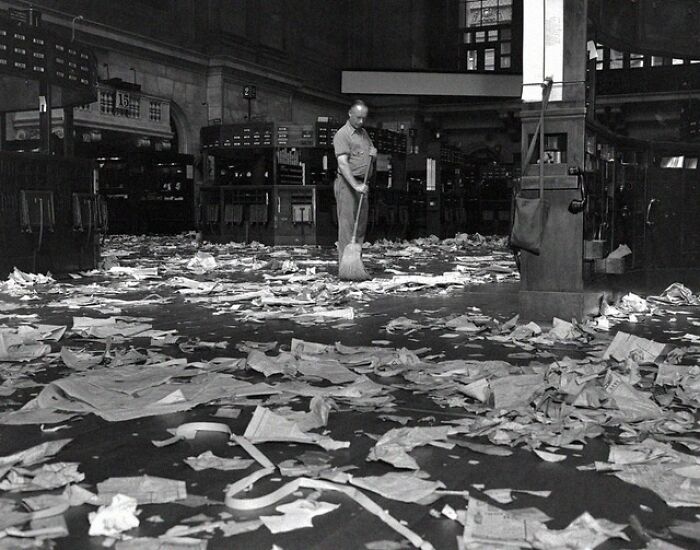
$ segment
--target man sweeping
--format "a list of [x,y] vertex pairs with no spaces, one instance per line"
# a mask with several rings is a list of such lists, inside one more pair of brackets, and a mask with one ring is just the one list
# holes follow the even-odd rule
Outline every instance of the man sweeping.
[[361,258],[361,249],[366,230],[368,213],[367,195],[369,188],[367,183],[371,174],[372,162],[377,152],[367,132],[363,127],[368,114],[368,107],[363,101],[357,100],[349,107],[347,123],[339,129],[334,138],[334,148],[338,164],[338,173],[334,183],[334,189],[337,206],[339,277],[345,280],[365,280],[371,278],[365,270]]

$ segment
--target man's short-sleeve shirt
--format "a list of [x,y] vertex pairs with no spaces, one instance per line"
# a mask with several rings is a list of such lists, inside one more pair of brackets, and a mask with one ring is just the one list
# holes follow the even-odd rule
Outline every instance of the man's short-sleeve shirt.
[[355,129],[348,121],[337,132],[333,140],[333,142],[336,158],[342,155],[347,155],[350,168],[353,175],[362,177],[370,160],[370,150],[373,146],[372,142],[367,132],[364,128]]

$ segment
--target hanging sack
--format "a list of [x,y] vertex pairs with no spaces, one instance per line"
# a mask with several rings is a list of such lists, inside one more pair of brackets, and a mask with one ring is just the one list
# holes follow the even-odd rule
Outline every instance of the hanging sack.
[[513,207],[514,213],[510,237],[510,246],[539,255],[549,211],[549,204],[544,197],[544,117],[553,81],[547,79],[543,87],[543,97],[539,121],[528,149],[527,157],[523,167],[523,176],[527,173],[534,150],[536,141],[539,134],[540,159],[539,164],[539,198],[527,198],[520,195],[522,189],[514,195]]
[[539,255],[549,210],[549,203],[543,197],[542,189],[540,191],[540,198],[535,198],[515,197],[515,209],[513,225],[510,237],[510,243],[511,247],[525,250],[534,254]]

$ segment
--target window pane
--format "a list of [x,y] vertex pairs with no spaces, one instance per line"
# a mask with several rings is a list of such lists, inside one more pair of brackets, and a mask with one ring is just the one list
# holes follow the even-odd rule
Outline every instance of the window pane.
[[672,64],[675,65],[682,65],[684,62],[684,60],[682,59],[675,58],[672,60]]
[[640,54],[637,54],[634,53],[630,54],[630,68],[639,68],[643,67],[644,56]]
[[500,8],[499,13],[499,22],[502,23],[508,23],[512,21],[512,7],[508,7],[504,8]]
[[659,56],[652,56],[651,61],[651,65],[654,66],[662,66],[663,64],[663,57]]
[[486,35],[484,31],[477,31],[475,34],[475,42],[480,43],[485,42],[485,39]]
[[482,15],[481,6],[481,0],[471,1],[467,2],[466,17],[467,21],[466,22],[467,26],[481,26],[481,13]]
[[684,163],[684,156],[672,156],[670,157],[662,157],[660,164],[660,168],[672,168],[670,169],[682,168]]
[[610,69],[622,69],[623,67],[624,53],[613,49],[610,49]]
[[498,18],[499,12],[497,0],[483,0],[482,7],[482,26],[498,24]]
[[489,42],[493,42],[498,41],[498,30],[489,30],[488,33],[488,40]]
[[510,40],[511,38],[511,29],[509,28],[505,28],[500,30],[500,36],[501,40]]
[[477,70],[477,51],[475,50],[469,50],[467,53],[467,70],[474,71],[472,70]]
[[511,53],[511,43],[509,42],[502,42],[500,46],[500,52],[502,55],[505,54],[507,55]]
[[484,50],[484,69],[486,70],[493,71],[495,68],[495,49],[491,48]]
[[511,57],[509,56],[501,56],[500,61],[500,67],[503,69],[509,69],[511,66]]
[[470,32],[465,32],[463,38],[463,42],[464,44],[468,44],[471,43],[471,39],[472,35]]

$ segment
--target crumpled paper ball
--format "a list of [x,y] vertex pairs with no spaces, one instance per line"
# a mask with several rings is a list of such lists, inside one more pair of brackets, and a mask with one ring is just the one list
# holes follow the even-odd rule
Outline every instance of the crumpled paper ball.
[[118,537],[121,532],[129,530],[139,526],[139,520],[136,515],[137,503],[137,499],[121,494],[116,494],[109,505],[102,506],[95,512],[89,514],[90,527],[89,532],[89,536],[101,536]]

